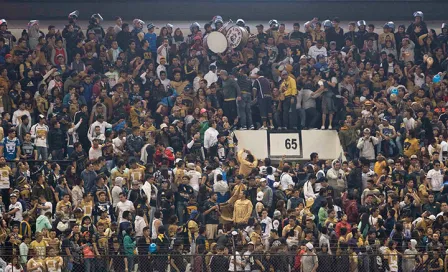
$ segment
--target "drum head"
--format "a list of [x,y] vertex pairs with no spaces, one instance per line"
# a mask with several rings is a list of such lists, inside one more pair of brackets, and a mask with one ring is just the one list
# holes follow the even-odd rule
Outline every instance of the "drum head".
[[215,31],[207,35],[207,45],[210,50],[215,53],[221,53],[225,52],[228,46],[226,37],[221,32]]
[[242,27],[237,26],[233,26],[229,28],[226,34],[226,37],[228,41],[229,46],[232,48],[237,48],[245,39],[247,42],[248,35],[247,30]]

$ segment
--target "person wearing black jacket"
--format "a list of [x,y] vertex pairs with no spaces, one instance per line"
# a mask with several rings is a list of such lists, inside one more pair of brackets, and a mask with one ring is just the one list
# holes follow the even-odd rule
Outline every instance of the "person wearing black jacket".
[[170,145],[174,150],[176,152],[182,152],[185,144],[185,140],[184,140],[176,129],[174,123],[176,123],[177,125],[178,120],[175,120],[172,125],[169,126],[169,132],[168,132],[170,140]]
[[340,19],[336,17],[336,18],[333,19],[333,27],[329,28],[326,31],[325,29],[326,35],[326,39],[328,42],[335,41],[336,43],[336,49],[339,50],[341,49],[343,44],[344,44],[344,33],[343,29],[339,27]]
[[140,128],[138,127],[133,127],[132,130],[132,134],[127,136],[126,143],[126,149],[129,153],[129,155],[138,158],[136,159],[140,159],[141,150],[144,145],[144,141],[140,135]]
[[[170,243],[170,241],[165,233],[166,233],[166,228],[163,226],[159,226],[158,231],[159,235],[156,239],[155,244],[157,245],[157,249],[154,255],[154,261],[153,268],[154,266],[154,271],[165,271],[167,267],[168,263],[168,258]],[[224,270],[222,271],[226,271],[228,270]]]
[[229,269],[229,261],[224,255],[224,246],[220,245],[218,246],[217,247],[217,255],[213,256],[210,263],[210,271],[228,271]]
[[251,104],[253,99],[252,98],[252,82],[246,74],[247,73],[246,69],[244,65],[239,65],[233,69],[232,73],[234,74],[240,91],[237,94],[237,106],[239,118],[239,124],[242,129],[254,129],[254,126],[252,120]]
[[355,197],[359,197],[360,193],[358,188],[362,188],[362,171],[360,163],[358,160],[353,160],[352,162],[354,166],[347,177],[347,187],[349,192],[353,192],[357,188],[358,192]]
[[125,23],[122,26],[122,31],[121,31],[117,34],[116,39],[120,48],[124,51],[125,53],[129,46],[129,41],[130,41],[132,37],[132,33],[131,33],[129,28],[129,24]]
[[148,257],[149,251],[149,247],[151,243],[150,232],[150,228],[147,226],[143,228],[143,237],[138,238],[137,240],[137,244],[136,244],[138,251],[138,256],[139,270],[143,272],[148,272],[152,271],[152,267],[150,259]]
[[54,160],[62,160],[64,156],[64,148],[66,145],[66,133],[63,132],[61,128],[60,123],[56,121],[54,124],[53,128],[49,132],[48,140],[49,144],[49,150],[51,153],[53,161]]
[[86,121],[89,120],[87,113],[88,108],[87,105],[81,105],[81,110],[75,113],[74,118],[74,123],[77,124],[81,119],[83,120],[76,131],[77,131],[79,137],[79,141],[82,145],[83,149],[87,152],[89,151],[91,143],[90,142],[87,136],[87,135],[89,128],[89,122]]

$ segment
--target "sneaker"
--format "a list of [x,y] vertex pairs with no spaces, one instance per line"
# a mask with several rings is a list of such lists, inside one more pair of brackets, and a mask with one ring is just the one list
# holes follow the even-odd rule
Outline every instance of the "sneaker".
[[298,130],[298,128],[296,127],[291,128],[294,130]]
[[247,128],[245,127],[241,127],[240,130],[247,130]]
[[323,126],[322,125],[321,130],[325,130],[325,126]]
[[255,128],[252,124],[249,129],[252,130],[256,129]]
[[282,127],[282,130],[288,130],[288,128],[286,127]]
[[274,130],[276,128],[273,126],[268,127],[272,130]]
[[260,130],[267,130],[267,127],[263,126],[258,129]]
[[331,125],[327,128],[330,130],[332,130],[332,126]]

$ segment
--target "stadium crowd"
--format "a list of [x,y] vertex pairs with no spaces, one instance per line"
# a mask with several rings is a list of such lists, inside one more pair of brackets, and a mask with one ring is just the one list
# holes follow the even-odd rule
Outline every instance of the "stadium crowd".
[[[202,28],[198,23],[192,23],[189,34],[170,24],[160,27],[135,19],[130,26],[117,16],[115,25],[103,28],[100,14],[93,14],[86,30],[77,25],[78,12],[69,14],[69,22],[61,32],[51,25],[43,33],[38,21],[32,20],[19,38],[12,35],[5,20],[0,20],[0,191],[0,265],[4,271],[170,271],[174,272],[311,271],[447,271],[446,246],[448,239],[448,175],[447,110],[448,25],[443,24],[440,30],[428,29],[421,11],[414,13],[414,20],[407,26],[387,22],[379,35],[374,26],[362,20],[342,26],[338,18],[321,22],[315,19],[289,29],[273,19],[267,26],[257,25],[245,47],[216,54],[204,48],[203,37],[224,23],[219,16]],[[283,160],[274,165],[268,158],[256,158],[251,151],[239,146],[233,132],[237,129],[299,129],[337,129],[345,156],[322,162],[317,153],[310,154],[310,160],[300,163]],[[245,27],[243,19],[236,23]]]

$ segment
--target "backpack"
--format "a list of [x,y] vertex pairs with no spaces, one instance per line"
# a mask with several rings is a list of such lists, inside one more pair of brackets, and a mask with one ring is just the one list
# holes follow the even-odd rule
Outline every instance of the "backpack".
[[282,200],[286,202],[287,201],[287,197],[285,193],[282,190],[276,189],[274,194],[275,200],[276,201]]

